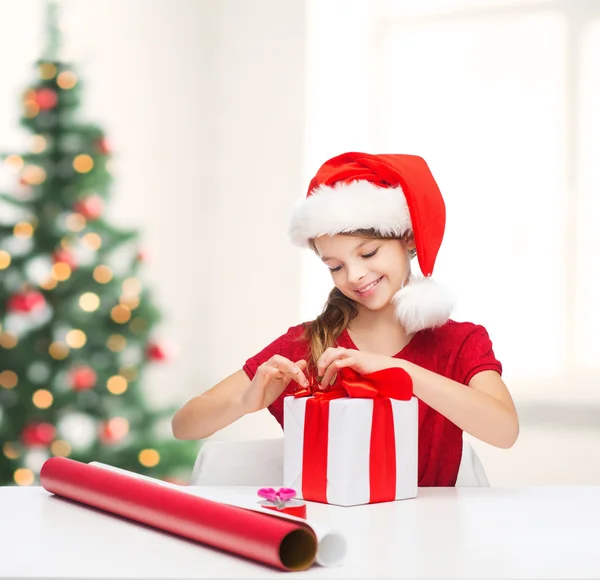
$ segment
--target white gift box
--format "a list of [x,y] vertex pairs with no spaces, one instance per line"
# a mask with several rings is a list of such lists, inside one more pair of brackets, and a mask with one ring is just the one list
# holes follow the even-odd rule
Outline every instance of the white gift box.
[[[326,497],[327,503],[342,506],[352,506],[370,503],[370,454],[373,399],[345,397],[328,401],[329,406]],[[393,414],[394,440],[386,443],[394,446],[396,463],[395,500],[416,498],[418,485],[418,400],[413,396],[409,401],[390,399]],[[306,406],[311,397],[289,397],[284,398],[284,486],[294,488],[302,498],[304,433]]]

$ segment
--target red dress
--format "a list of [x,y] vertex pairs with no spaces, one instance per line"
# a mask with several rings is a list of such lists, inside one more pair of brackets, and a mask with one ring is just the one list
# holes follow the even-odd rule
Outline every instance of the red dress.
[[[403,359],[458,382],[467,386],[473,376],[481,371],[492,370],[501,374],[502,366],[494,354],[491,341],[484,327],[467,322],[456,322],[451,320],[441,327],[423,330],[415,334],[412,340],[394,357]],[[419,486],[455,486],[462,454],[462,429],[419,399]],[[256,355],[247,360],[243,368],[251,380],[254,376],[258,367],[276,353],[293,361],[309,358],[309,344],[303,337],[304,329],[302,324],[291,328]],[[281,396],[268,409],[283,428],[283,398],[293,393],[299,386],[292,381]],[[357,349],[346,330],[338,338],[337,346],[352,349]]]

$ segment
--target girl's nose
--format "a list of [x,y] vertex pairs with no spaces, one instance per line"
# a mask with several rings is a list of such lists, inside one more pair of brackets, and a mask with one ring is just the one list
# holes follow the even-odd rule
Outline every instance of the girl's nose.
[[356,284],[360,282],[364,277],[366,273],[365,269],[357,265],[347,267],[348,275],[348,282],[352,284]]

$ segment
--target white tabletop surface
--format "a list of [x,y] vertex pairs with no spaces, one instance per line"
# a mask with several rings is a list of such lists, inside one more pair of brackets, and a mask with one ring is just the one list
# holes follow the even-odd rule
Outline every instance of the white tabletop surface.
[[[350,550],[343,566],[335,568],[312,567],[304,572],[286,573],[197,544],[52,496],[40,487],[22,488],[0,487],[0,578],[39,578],[148,579],[259,578],[281,575],[315,578],[600,578],[600,487],[575,487],[497,488],[420,488],[418,499],[382,504],[346,508],[312,503],[308,505],[308,520],[343,530]],[[196,488],[198,495],[221,501],[247,500],[256,493],[256,488],[207,488]]]

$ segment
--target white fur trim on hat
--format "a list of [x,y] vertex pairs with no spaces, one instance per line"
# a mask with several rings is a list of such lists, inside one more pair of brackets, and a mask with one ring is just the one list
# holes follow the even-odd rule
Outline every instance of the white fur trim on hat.
[[332,187],[321,185],[310,195],[296,204],[291,217],[289,232],[292,242],[299,246],[306,247],[310,239],[324,235],[332,235],[364,229],[375,229],[384,236],[395,235],[399,237],[412,229],[410,215],[405,196],[400,187],[384,188],[367,181],[359,180],[347,184],[339,182]]
[[411,277],[408,283],[394,295],[393,300],[395,304],[397,317],[407,333],[414,333],[424,329],[441,326],[448,321],[455,305],[455,300],[446,287],[439,284],[430,278],[419,277],[417,278]]

